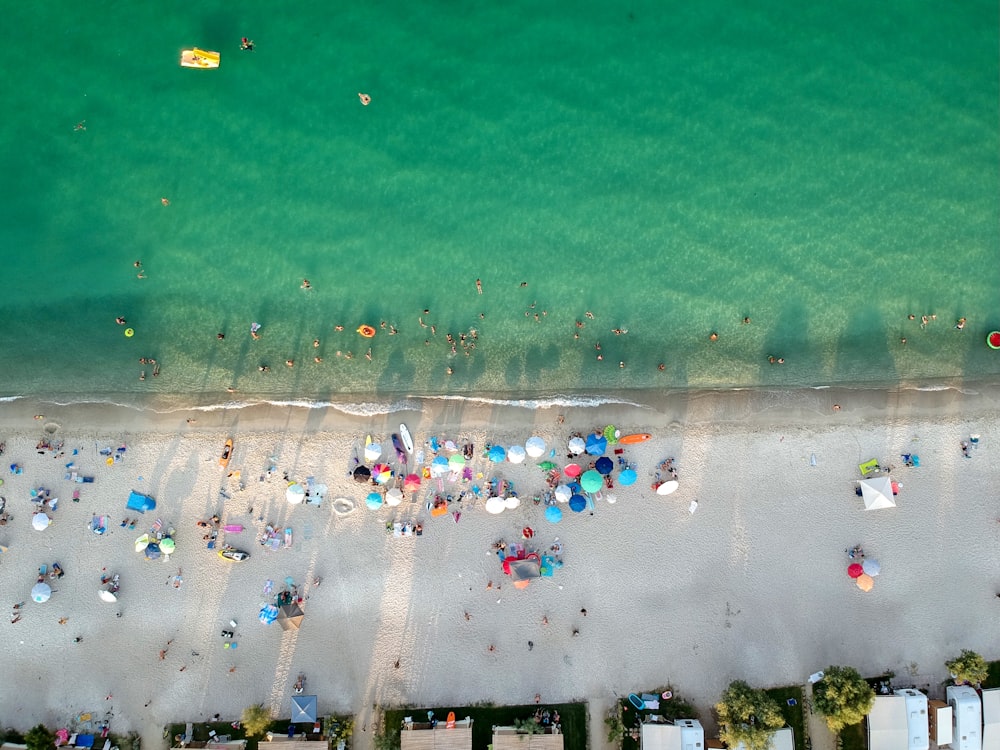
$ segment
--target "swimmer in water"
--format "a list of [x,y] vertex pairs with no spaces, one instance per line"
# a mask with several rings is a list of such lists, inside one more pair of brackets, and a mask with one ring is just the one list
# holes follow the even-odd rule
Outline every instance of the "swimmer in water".
[[751,324],[751,318],[749,317],[744,317],[742,321],[743,325],[747,325]]
[[594,316],[592,312],[588,311],[586,311],[585,314],[586,317],[590,319],[594,319]]
[[115,319],[117,324],[121,325],[125,325],[127,322],[125,318],[120,316]]
[[371,102],[371,97],[364,93],[358,92],[359,99],[363,106],[368,106]]
[[74,128],[75,131],[86,131],[86,121],[84,120],[77,123]]
[[343,325],[336,325],[334,328],[334,330],[340,332],[344,330],[344,329]]
[[133,265],[136,268],[141,268],[142,266],[142,264],[140,260],[136,260]]
[[225,334],[221,332],[220,332],[218,333],[217,334],[217,340],[224,340],[225,338]]
[[288,358],[285,362],[286,366],[290,368],[294,367],[294,360]]
[[482,286],[481,279],[477,278],[476,283],[475,281],[478,294],[483,294],[483,290]]
[[657,367],[658,370],[660,371],[664,371],[665,369],[665,364],[663,363],[659,363]]
[[161,200],[161,204],[164,206],[169,206],[170,202],[166,197],[162,197]]
[[365,356],[368,361],[372,361],[372,350],[373,349],[369,348],[366,353]]
[[311,284],[308,279],[304,278],[300,286],[301,289],[311,289]]
[[709,337],[711,341],[717,341],[719,337],[717,333],[716,332],[712,332]]
[[320,344],[320,342],[318,338],[313,340],[313,347],[315,348],[319,348]]

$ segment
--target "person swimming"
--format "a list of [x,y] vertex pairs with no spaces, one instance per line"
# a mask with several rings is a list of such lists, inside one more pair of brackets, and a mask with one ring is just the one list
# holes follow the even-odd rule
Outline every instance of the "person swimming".
[[358,92],[359,99],[363,106],[368,106],[372,100],[370,96],[364,93]]
[[251,40],[244,36],[241,38],[241,42],[240,49],[243,51],[254,51],[254,44],[253,40]]

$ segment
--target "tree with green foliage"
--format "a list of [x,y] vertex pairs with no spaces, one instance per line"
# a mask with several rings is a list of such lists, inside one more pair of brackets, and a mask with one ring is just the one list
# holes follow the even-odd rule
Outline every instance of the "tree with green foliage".
[[26,733],[24,737],[27,750],[53,750],[55,741],[55,734],[42,724],[38,724]]
[[779,705],[762,690],[751,688],[745,681],[734,681],[728,687],[715,707],[719,722],[719,737],[731,748],[742,742],[748,750],[768,750],[771,740],[771,735],[785,724]]
[[959,656],[945,663],[947,668],[957,684],[967,683],[971,685],[978,685],[988,678],[988,666],[985,660],[980,654],[964,648]]
[[259,736],[264,734],[268,729],[272,721],[269,710],[262,704],[257,704],[246,707],[242,713],[241,722],[248,736]]
[[870,712],[875,700],[875,691],[862,677],[858,671],[851,667],[830,666],[825,670],[823,679],[813,686],[813,705],[817,712],[823,715],[829,729],[837,734],[845,727],[860,723],[865,716]]

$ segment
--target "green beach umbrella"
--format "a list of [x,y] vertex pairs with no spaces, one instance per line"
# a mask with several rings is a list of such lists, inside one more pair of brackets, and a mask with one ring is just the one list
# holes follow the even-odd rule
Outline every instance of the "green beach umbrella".
[[454,468],[460,468],[465,466],[466,462],[464,455],[460,454],[453,454],[448,460],[450,466]]
[[587,492],[596,492],[603,486],[603,478],[596,470],[589,470],[584,472],[580,479],[581,487]]
[[550,470],[555,469],[557,465],[550,461],[545,461],[538,464],[538,466],[541,470],[546,471]]
[[618,441],[618,432],[614,425],[607,425],[604,431],[604,436],[607,440],[609,445],[615,445]]

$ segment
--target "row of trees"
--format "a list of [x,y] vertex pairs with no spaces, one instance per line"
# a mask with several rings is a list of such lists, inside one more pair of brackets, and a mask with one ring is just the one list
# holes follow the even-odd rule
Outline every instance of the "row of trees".
[[[719,737],[731,748],[742,742],[748,750],[767,750],[772,733],[785,725],[780,706],[762,690],[752,688],[744,681],[735,681],[727,688],[716,707],[720,728]],[[875,698],[874,690],[855,668],[831,666],[826,669],[823,679],[813,687],[813,707],[824,718],[831,732],[838,733],[845,727],[859,723],[871,711]],[[987,679],[988,665],[982,656],[970,650],[963,650],[960,655],[945,664],[956,683],[979,684]]]

